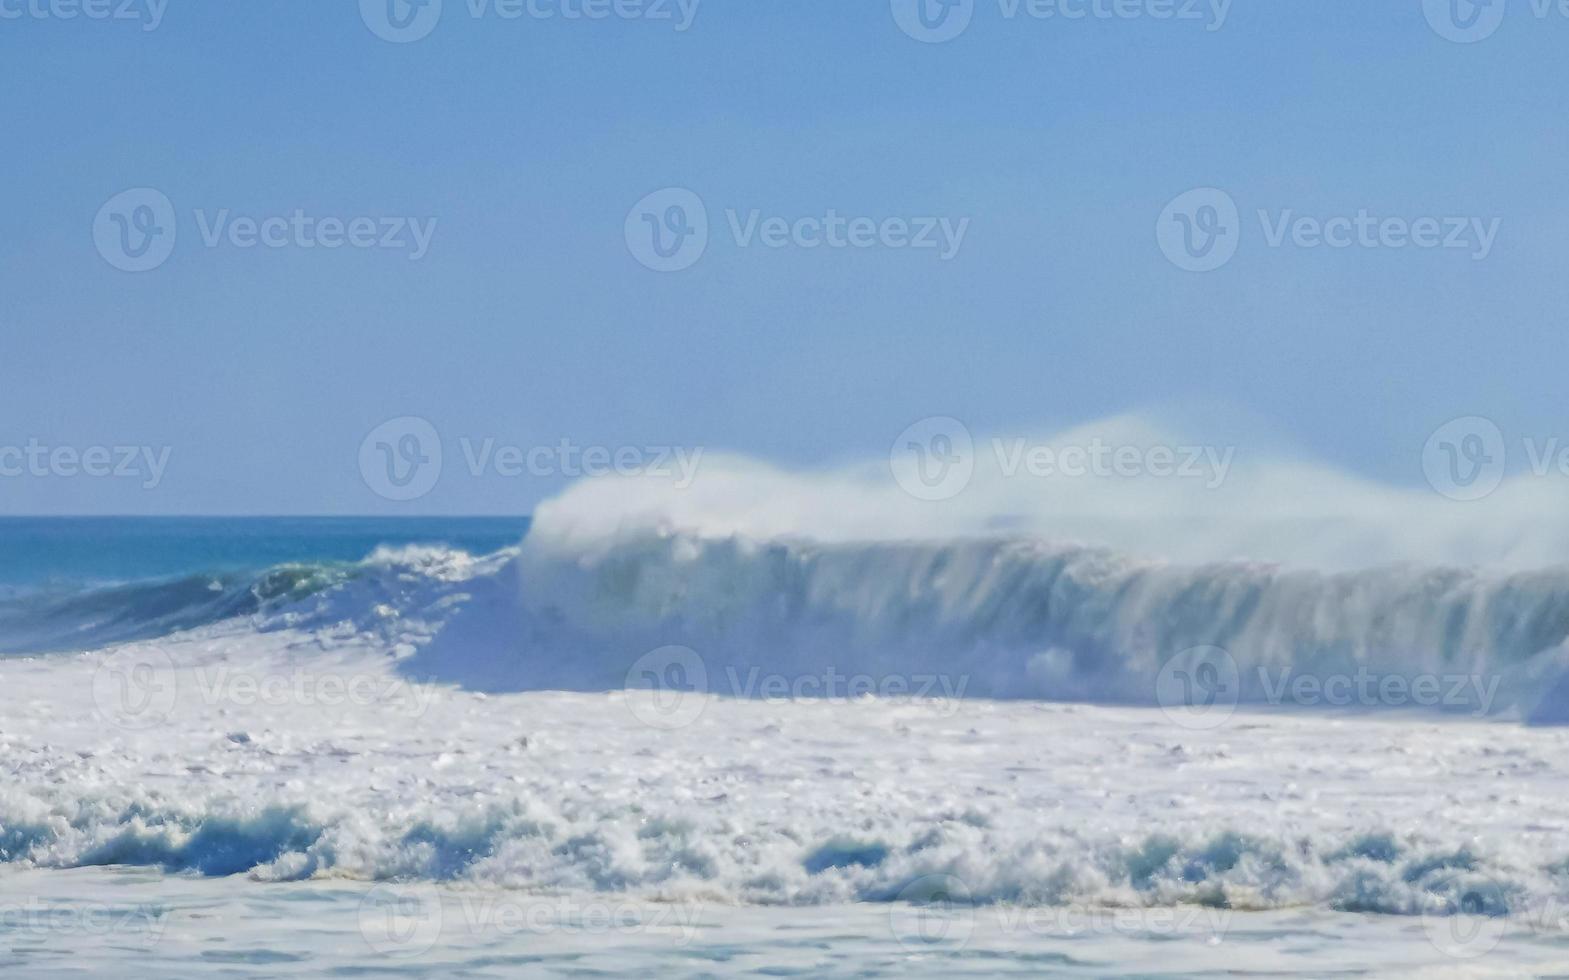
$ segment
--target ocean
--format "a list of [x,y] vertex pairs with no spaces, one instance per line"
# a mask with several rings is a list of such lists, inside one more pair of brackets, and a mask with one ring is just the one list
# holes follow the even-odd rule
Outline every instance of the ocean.
[[1550,569],[1493,575],[1442,564],[1311,572],[1249,562],[1167,563],[1023,533],[869,540],[592,522],[569,499],[530,519],[1,519],[0,531],[0,973],[27,978],[109,973],[129,962],[154,976],[404,975],[1207,976],[1536,975],[1569,972],[1569,844],[1562,800],[1569,785],[1569,732],[1559,726],[1558,650],[1569,633],[1569,578]]

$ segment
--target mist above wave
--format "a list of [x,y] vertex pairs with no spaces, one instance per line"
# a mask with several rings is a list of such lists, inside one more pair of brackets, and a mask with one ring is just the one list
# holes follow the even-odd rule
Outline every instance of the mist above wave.
[[[1129,554],[1189,563],[1239,560],[1338,570],[1401,562],[1517,569],[1561,565],[1569,554],[1569,511],[1552,481],[1520,476],[1507,480],[1484,500],[1451,501],[1423,484],[1404,488],[1383,484],[1321,464],[1270,452],[1250,443],[1219,443],[1173,434],[1138,416],[1122,416],[1039,437],[977,435],[973,441],[973,476],[950,499],[923,500],[906,492],[921,459],[901,453],[817,469],[790,469],[748,457],[707,452],[691,485],[649,476],[583,480],[538,508],[530,537],[538,547],[553,540],[568,549],[591,549],[624,532],[660,528],[712,537],[736,535],[753,539],[806,538],[818,541],[938,540],[1003,534],[1111,547]],[[1135,467],[1131,475],[1064,475],[1063,452],[1089,452],[1098,446],[1108,462],[1119,448],[1146,460],[1160,452],[1170,462],[1159,471]],[[1039,450],[1049,450],[1056,467],[1031,466]]]

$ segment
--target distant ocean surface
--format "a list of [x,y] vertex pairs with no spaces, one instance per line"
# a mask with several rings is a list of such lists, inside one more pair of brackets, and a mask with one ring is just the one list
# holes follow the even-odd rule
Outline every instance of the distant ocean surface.
[[88,586],[211,573],[254,571],[288,563],[353,562],[366,558],[379,547],[415,544],[445,545],[482,555],[519,543],[528,527],[528,518],[456,518],[148,517],[72,517],[66,518],[0,517],[0,542],[4,545],[5,560],[0,563],[0,587],[25,588]]
[[[1559,572],[1490,577],[1453,569],[1394,568],[1320,575],[1248,564],[1172,565],[1021,535],[902,541],[774,539],[577,518],[558,507],[530,519],[0,519],[0,974],[25,977],[113,972],[129,957],[156,976],[640,974],[1208,976],[1234,970],[1273,975],[1520,975],[1569,971],[1569,731],[1533,721],[1557,696],[1555,658],[1569,624]],[[1372,676],[1383,703],[1279,702],[1275,670],[1285,679]],[[1426,705],[1410,696],[1426,671],[1460,700]]]

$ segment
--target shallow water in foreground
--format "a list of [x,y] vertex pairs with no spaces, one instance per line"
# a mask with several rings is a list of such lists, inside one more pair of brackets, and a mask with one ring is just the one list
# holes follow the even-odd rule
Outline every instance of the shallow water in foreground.
[[[723,601],[708,605],[715,643],[698,652],[658,644],[697,607],[647,605],[663,578],[626,572],[659,563],[544,564],[524,583],[516,549],[480,558],[446,548],[392,550],[278,597],[254,584],[187,575],[148,612],[141,589],[96,592],[43,624],[80,643],[0,660],[0,976],[152,976],[641,974],[682,975],[1515,975],[1569,973],[1569,729],[1520,725],[1483,709],[1437,713],[1391,703],[1359,709],[1208,703],[1162,709],[1152,663],[1087,675],[1146,685],[1144,706],[957,697],[982,668],[998,683],[1033,662],[976,640],[966,666],[931,644],[904,657],[903,636],[923,633],[884,603],[886,562],[873,562],[858,619],[888,642],[855,648],[859,627],[834,642],[737,646],[732,613],[807,606],[734,599],[733,574],[700,577]],[[998,617],[938,602],[920,605],[960,631]],[[246,613],[209,617],[207,595],[250,598]],[[859,675],[900,684],[852,696],[847,681]],[[1293,669],[1324,682],[1325,659],[1305,655]],[[1052,655],[1047,668],[1097,667],[1098,660]],[[749,620],[769,642],[781,626],[772,615]],[[954,581],[920,558],[918,581]],[[167,604],[192,628],[168,631]],[[1484,603],[1496,625],[1513,606]],[[522,587],[545,582],[548,602]],[[193,582],[202,601],[180,605]]]
[[[1494,919],[1431,920],[1295,909],[1259,913],[1183,908],[1168,914],[1107,909],[1035,910],[960,906],[940,910],[861,903],[797,908],[648,903],[600,895],[535,896],[495,889],[416,885],[392,886],[340,881],[269,883],[123,869],[0,872],[0,906],[5,912],[0,968],[7,977],[65,977],[126,974],[167,977],[355,976],[513,977],[522,975],[799,976],[1064,976],[1073,977],[1346,976],[1543,976],[1569,970],[1569,938]],[[1486,953],[1458,958],[1439,947],[1457,943]]]

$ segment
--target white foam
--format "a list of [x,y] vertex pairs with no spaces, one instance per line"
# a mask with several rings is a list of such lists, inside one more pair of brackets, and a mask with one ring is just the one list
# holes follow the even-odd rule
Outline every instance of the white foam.
[[1227,445],[1177,435],[1139,417],[1122,416],[1023,441],[1029,447],[1157,447],[1207,449],[1211,454],[1192,477],[1034,476],[1015,462],[1014,439],[976,434],[973,476],[964,490],[947,500],[919,500],[902,490],[891,468],[913,466],[913,460],[881,456],[826,469],[792,471],[753,458],[707,453],[690,487],[668,478],[612,476],[581,481],[539,507],[531,536],[538,547],[554,540],[564,550],[581,551],[630,531],[662,529],[765,540],[803,536],[818,541],[946,540],[1002,533],[1112,547],[1127,553],[1187,562],[1262,560],[1337,571],[1399,561],[1438,565],[1486,565],[1515,569],[1561,565],[1569,551],[1569,510],[1561,506],[1563,488],[1550,480],[1518,475],[1481,501],[1449,501],[1422,483],[1419,455],[1413,450],[1412,483],[1404,487],[1386,485],[1251,444]]

